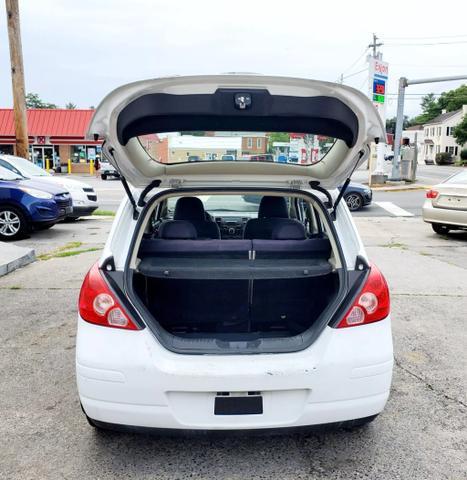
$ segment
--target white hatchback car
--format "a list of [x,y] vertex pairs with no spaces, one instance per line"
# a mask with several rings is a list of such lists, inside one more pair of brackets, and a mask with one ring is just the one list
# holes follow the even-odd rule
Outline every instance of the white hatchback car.
[[66,217],[73,220],[83,216],[90,215],[98,208],[97,195],[93,187],[86,183],[73,179],[58,175],[53,175],[26,159],[10,155],[0,155],[0,166],[19,174],[27,178],[53,184],[58,185],[69,191],[73,204],[73,212]]
[[[89,129],[90,138],[105,138],[104,153],[119,171],[128,197],[121,203],[101,258],[88,272],[80,293],[76,356],[77,383],[81,405],[91,425],[100,428],[122,429],[251,430],[335,424],[351,427],[368,423],[382,411],[389,396],[393,364],[389,293],[385,279],[376,266],[370,264],[347,207],[336,187],[348,182],[351,174],[368,156],[370,143],[385,137],[384,126],[370,101],[360,92],[346,86],[302,79],[244,75],[224,75],[167,78],[133,83],[111,92],[97,109]],[[302,152],[302,164],[241,160],[243,152],[237,152],[236,160],[222,160],[240,135],[245,146],[256,132],[295,132],[313,152],[313,164],[309,152]],[[165,163],[153,160],[137,138],[148,133],[163,134],[157,157]],[[171,135],[193,135],[183,143],[185,150],[168,148]],[[189,154],[220,160],[187,162]]]

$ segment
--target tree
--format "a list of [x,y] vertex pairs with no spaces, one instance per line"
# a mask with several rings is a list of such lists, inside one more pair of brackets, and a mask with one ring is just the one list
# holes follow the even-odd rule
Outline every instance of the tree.
[[456,89],[447,92],[443,92],[437,102],[440,110],[445,109],[449,112],[461,109],[464,104],[467,104],[467,85],[462,85]]
[[52,103],[48,103],[43,101],[42,100],[37,93],[28,93],[26,96],[26,106],[27,108],[40,109],[56,109],[58,106]]
[[411,120],[411,124],[422,124],[426,123],[434,118],[440,114],[442,109],[438,104],[434,93],[430,93],[423,96],[421,102],[422,114],[419,115]]
[[271,132],[267,135],[268,143],[268,151],[269,153],[273,153],[273,143],[276,142],[288,142],[290,141],[290,137],[288,133],[284,132]]
[[75,104],[71,102],[70,102],[65,105],[65,109],[69,109],[72,110],[76,109],[76,104]]
[[453,135],[456,140],[456,143],[462,147],[463,145],[467,143],[467,115],[465,115],[461,122],[455,127],[453,131]]
[[[386,120],[386,132],[389,133],[395,134],[396,120],[398,119],[395,117],[391,118]],[[408,127],[412,124],[409,120],[408,116],[404,115],[403,124],[403,129],[409,128]]]

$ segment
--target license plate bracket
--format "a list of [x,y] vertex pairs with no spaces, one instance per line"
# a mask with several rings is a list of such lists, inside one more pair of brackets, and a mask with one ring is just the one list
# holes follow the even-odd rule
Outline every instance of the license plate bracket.
[[250,395],[246,396],[216,396],[214,404],[214,415],[255,415],[263,413],[263,397],[259,395]]

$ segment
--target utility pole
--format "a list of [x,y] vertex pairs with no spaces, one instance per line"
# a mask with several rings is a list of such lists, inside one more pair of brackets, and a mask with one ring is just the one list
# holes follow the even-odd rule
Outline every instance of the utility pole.
[[6,0],[6,8],[8,28],[12,82],[15,130],[16,142],[16,154],[21,157],[29,159],[29,151],[25,94],[25,88],[23,64],[18,0]]
[[383,42],[377,43],[378,38],[374,32],[373,35],[373,43],[369,44],[368,47],[368,48],[372,48],[373,51],[372,56],[373,58],[377,58],[378,56],[376,48],[383,45]]

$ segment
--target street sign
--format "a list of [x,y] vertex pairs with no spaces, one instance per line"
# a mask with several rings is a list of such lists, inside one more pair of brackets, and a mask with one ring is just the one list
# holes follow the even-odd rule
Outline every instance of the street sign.
[[377,58],[370,57],[368,58],[369,66],[369,96],[372,100],[375,107],[378,111],[384,123],[386,119],[386,85],[388,77],[388,64]]

